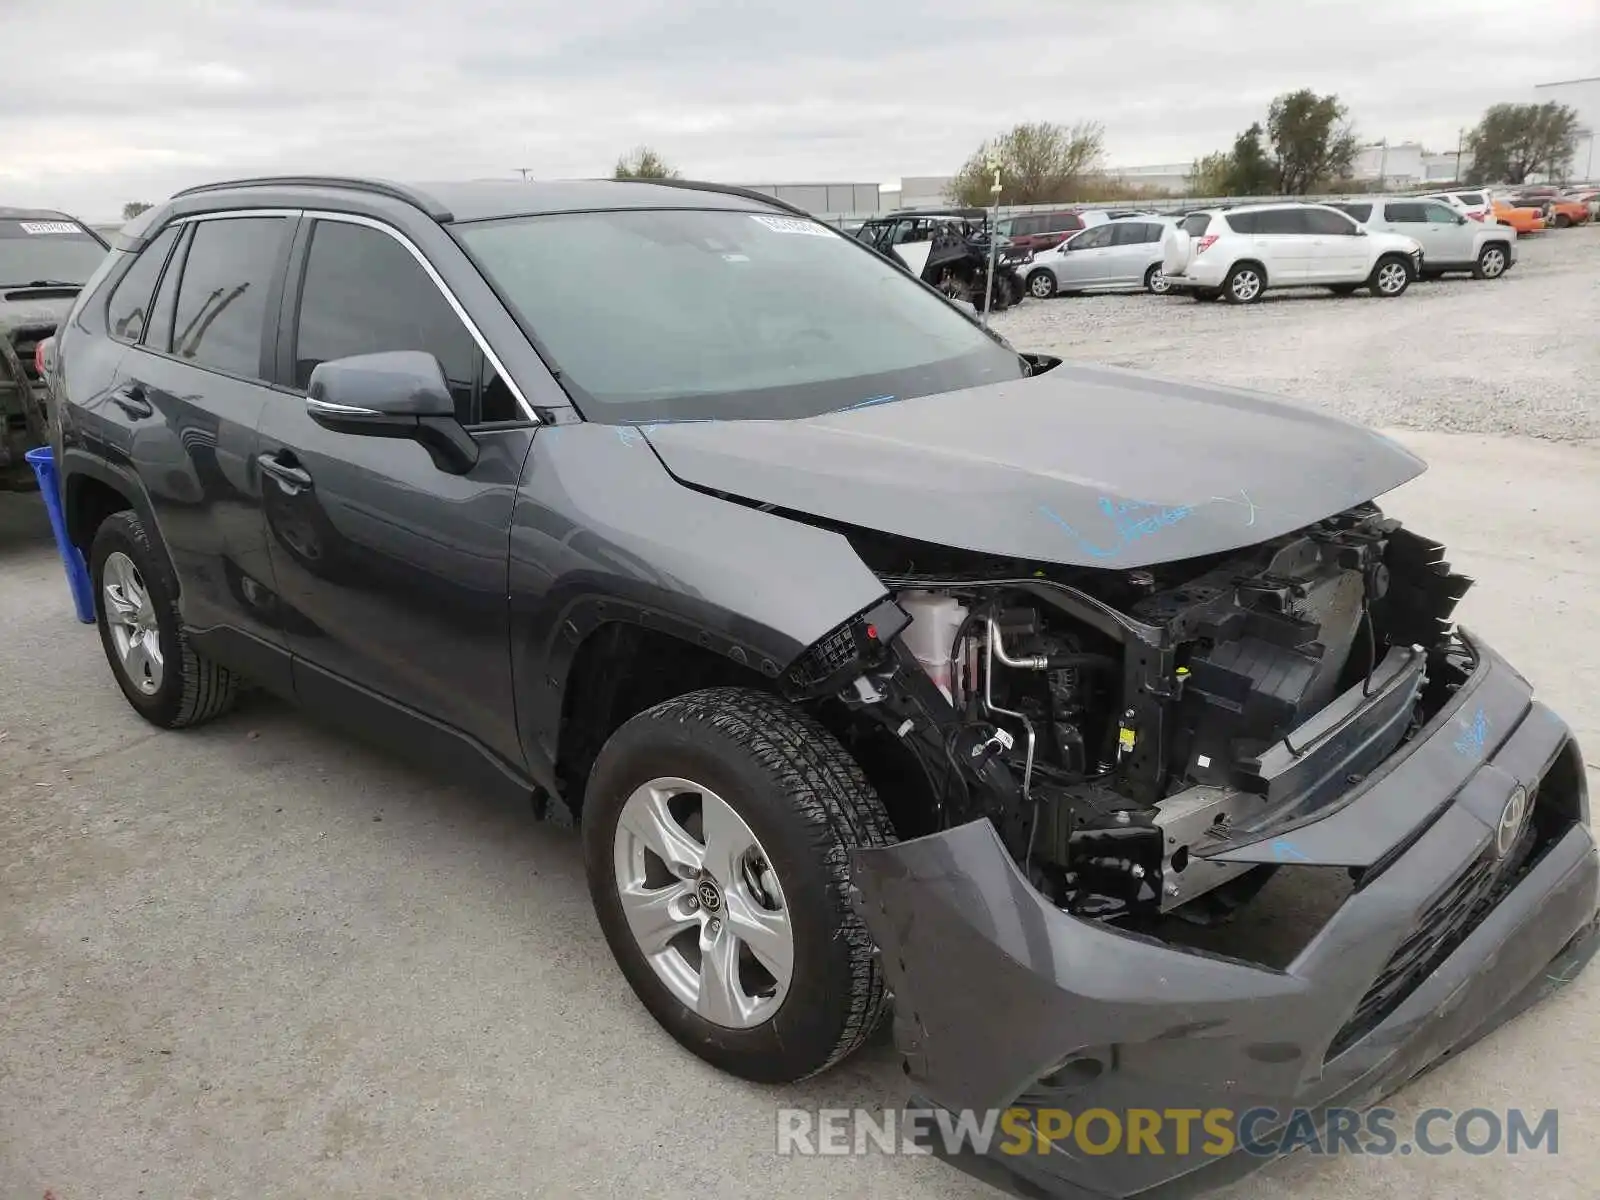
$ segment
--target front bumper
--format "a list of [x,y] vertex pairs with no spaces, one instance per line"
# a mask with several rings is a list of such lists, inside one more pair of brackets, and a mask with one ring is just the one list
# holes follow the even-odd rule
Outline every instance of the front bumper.
[[[1262,861],[1344,865],[1368,859],[1367,877],[1284,970],[1175,947],[1065,915],[1028,884],[987,821],[854,856],[856,903],[880,948],[895,999],[895,1036],[920,1104],[957,1111],[1056,1107],[1074,1112],[1197,1109],[1296,1111],[1367,1106],[1471,1043],[1574,974],[1595,950],[1600,865],[1590,833],[1582,761],[1565,723],[1532,698],[1527,683],[1493,652],[1477,646],[1480,658],[1470,677],[1425,729],[1333,812],[1261,841],[1274,849]],[[1085,1198],[1188,1195],[1230,1182],[1268,1161],[1242,1151],[1210,1157],[1197,1141],[1191,1152],[1085,1154],[1060,1140],[1021,1154],[938,1151],[966,1170],[1020,1195]],[[1502,857],[1497,841],[1500,820],[1519,785],[1533,798],[1524,836]]]

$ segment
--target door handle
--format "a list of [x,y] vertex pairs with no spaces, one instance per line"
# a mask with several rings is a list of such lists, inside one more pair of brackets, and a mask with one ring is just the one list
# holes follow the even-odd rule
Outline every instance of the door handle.
[[310,474],[290,461],[286,462],[274,453],[267,452],[258,455],[257,460],[262,471],[273,478],[288,495],[295,495],[310,488],[313,482]]
[[134,419],[144,419],[153,415],[154,410],[147,400],[142,386],[136,383],[116,389],[110,394],[110,398],[125,414]]

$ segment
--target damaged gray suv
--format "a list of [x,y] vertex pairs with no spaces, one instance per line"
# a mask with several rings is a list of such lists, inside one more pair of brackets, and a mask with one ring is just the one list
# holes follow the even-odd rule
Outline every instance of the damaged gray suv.
[[[1319,1109],[1369,1103],[1478,1038],[1586,963],[1594,948],[1598,871],[1579,747],[1517,672],[1451,617],[1468,586],[1438,544],[1386,517],[1373,501],[1425,469],[1407,450],[1364,429],[1256,395],[1021,353],[873,250],[761,195],[712,185],[608,182],[407,187],[373,181],[283,177],[181,192],[126,229],[58,333],[52,431],[70,534],[90,561],[109,669],[134,709],[160,727],[190,726],[225,711],[244,680],[580,828],[594,907],[624,977],[671,1036],[707,1061],[749,1080],[795,1081],[860,1047],[888,1009],[916,1100],[949,1109]],[[965,1157],[960,1164],[1028,1195],[1160,1195],[1225,1182],[1262,1158],[1206,1155]],[[1305,937],[1273,958],[1232,939],[1227,918],[1313,876],[1335,898]]]

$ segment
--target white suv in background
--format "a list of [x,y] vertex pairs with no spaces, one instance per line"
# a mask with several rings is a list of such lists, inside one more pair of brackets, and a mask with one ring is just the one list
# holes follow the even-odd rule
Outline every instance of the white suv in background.
[[1392,298],[1403,294],[1421,269],[1422,251],[1418,242],[1406,236],[1365,230],[1344,213],[1328,206],[1295,202],[1278,202],[1204,210],[1190,214],[1164,238],[1162,274],[1173,291],[1188,291],[1200,300],[1224,296],[1230,303],[1243,304],[1257,302],[1268,288],[1327,287],[1338,294],[1348,294],[1365,285],[1377,297]]
[[1486,189],[1472,189],[1428,194],[1423,198],[1447,203],[1470,219],[1495,224],[1495,217],[1493,208],[1494,198],[1492,192]]
[[1363,197],[1332,203],[1370,231],[1399,234],[1413,238],[1423,247],[1421,278],[1436,278],[1448,272],[1471,272],[1477,279],[1493,279],[1502,276],[1516,261],[1516,231],[1510,227],[1469,219],[1462,211],[1438,200],[1421,197]]

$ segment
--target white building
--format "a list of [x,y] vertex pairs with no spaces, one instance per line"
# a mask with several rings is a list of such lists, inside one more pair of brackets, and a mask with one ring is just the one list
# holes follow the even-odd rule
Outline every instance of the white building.
[[1600,159],[1596,155],[1596,133],[1600,126],[1600,76],[1535,85],[1533,90],[1535,103],[1556,102],[1570,106],[1577,111],[1582,132],[1571,167],[1571,175],[1575,178],[1592,181],[1600,169]]

